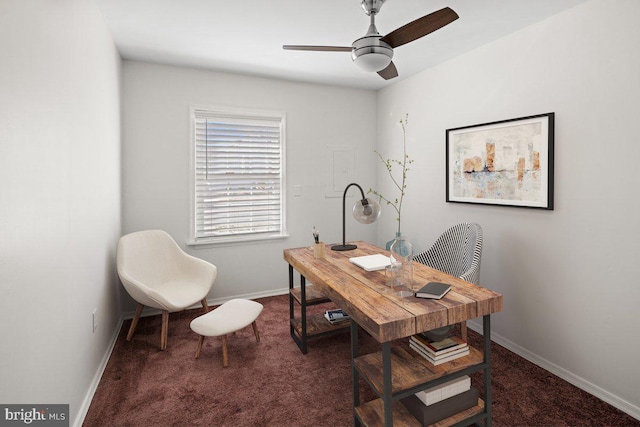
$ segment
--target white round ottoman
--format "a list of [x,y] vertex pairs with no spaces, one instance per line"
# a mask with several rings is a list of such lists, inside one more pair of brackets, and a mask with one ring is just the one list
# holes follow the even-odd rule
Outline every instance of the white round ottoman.
[[228,367],[227,339],[226,335],[244,328],[251,324],[257,341],[260,341],[258,329],[255,321],[263,309],[262,304],[250,300],[242,299],[233,299],[224,303],[208,313],[198,317],[191,321],[190,326],[193,331],[200,335],[195,357],[198,358],[200,354],[203,342],[205,337],[222,336],[223,364],[224,367]]

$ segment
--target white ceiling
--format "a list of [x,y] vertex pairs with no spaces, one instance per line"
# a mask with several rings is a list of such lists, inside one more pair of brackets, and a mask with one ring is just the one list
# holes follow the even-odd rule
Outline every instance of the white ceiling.
[[394,61],[400,76],[387,82],[375,73],[366,73],[353,64],[349,52],[329,52],[283,51],[282,44],[302,44],[347,46],[367,32],[369,20],[360,6],[360,0],[134,0],[96,0],[123,58],[133,60],[201,68],[292,80],[370,89],[381,88],[551,16],[587,0],[387,0],[376,18],[376,27],[384,35],[413,20],[447,6],[456,11],[461,18],[429,35],[394,50]]

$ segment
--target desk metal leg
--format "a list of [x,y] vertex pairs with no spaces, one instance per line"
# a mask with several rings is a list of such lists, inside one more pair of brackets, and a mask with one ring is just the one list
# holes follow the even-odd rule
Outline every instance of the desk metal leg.
[[294,332],[294,328],[292,324],[291,325],[291,321],[294,317],[294,303],[293,299],[291,295],[291,290],[293,289],[294,285],[294,271],[293,267],[289,264],[289,291],[290,289],[289,298],[289,303],[290,325],[290,330],[292,337]]
[[289,287],[290,291],[289,296],[290,332],[291,337],[298,346],[303,354],[307,354],[307,323],[306,308],[307,310],[306,301],[306,279],[302,274],[300,275],[301,289],[301,301],[300,305],[301,313],[301,321],[302,331],[299,337],[296,332],[293,323],[295,315],[294,303],[291,291],[294,287],[294,268],[289,264]]
[[392,383],[391,360],[391,342],[386,342],[382,344],[382,358],[383,380],[383,395],[384,417],[384,423],[385,427],[389,427],[393,426],[393,414]]
[[484,360],[485,364],[484,373],[484,386],[485,410],[487,417],[485,420],[485,426],[488,427],[492,426],[491,383],[491,342],[490,319],[490,315],[485,315],[483,318],[484,353]]
[[302,346],[301,350],[303,354],[307,354],[308,350],[307,349],[307,318],[306,314],[307,310],[306,301],[307,301],[306,296],[306,278],[300,273],[301,291],[301,312],[302,334]]
[[[352,318],[350,327],[351,335],[351,349],[352,371],[352,381],[353,403],[353,409],[360,405],[359,384],[359,374],[357,370],[353,361],[359,356],[359,326]],[[359,420],[357,418],[354,410],[354,426],[360,426]]]

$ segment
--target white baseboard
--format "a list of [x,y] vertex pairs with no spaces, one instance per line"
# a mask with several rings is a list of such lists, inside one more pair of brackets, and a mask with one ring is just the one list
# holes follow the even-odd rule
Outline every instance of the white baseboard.
[[[207,299],[207,304],[210,306],[216,306],[233,299],[239,298],[242,299],[250,299],[250,300],[267,297],[286,294],[289,292],[288,286],[287,288],[278,289],[260,292],[237,295],[229,297],[211,299]],[[141,313],[141,317],[153,316],[156,315],[161,314],[161,310],[149,307],[145,307]],[[123,313],[123,319],[127,320],[134,318],[135,310]],[[196,309],[202,307],[200,303],[196,303],[186,309]]]
[[92,380],[90,386],[76,415],[75,421],[73,425],[75,427],[81,427],[84,421],[95,393],[101,380],[109,360],[118,338],[124,320],[123,316],[121,316],[114,330],[111,338],[104,355]]
[[[575,374],[539,356],[498,334],[491,331],[491,340],[534,364],[548,371],[573,385],[595,396],[640,421],[640,407],[634,405]],[[468,327],[476,332],[482,334],[482,323],[477,320],[472,320],[467,322]]]

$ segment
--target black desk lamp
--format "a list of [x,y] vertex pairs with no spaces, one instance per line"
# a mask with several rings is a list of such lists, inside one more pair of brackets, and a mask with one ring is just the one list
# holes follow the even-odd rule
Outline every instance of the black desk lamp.
[[356,202],[353,208],[353,217],[359,222],[365,224],[370,224],[376,221],[376,220],[380,214],[380,206],[374,199],[366,198],[362,188],[357,183],[350,183],[345,189],[343,195],[343,227],[342,229],[343,245],[335,245],[331,247],[332,250],[339,251],[346,251],[356,249],[358,245],[350,244],[346,245],[345,238],[345,227],[346,207],[345,209],[347,191],[352,186],[357,186],[361,193],[362,199]]

